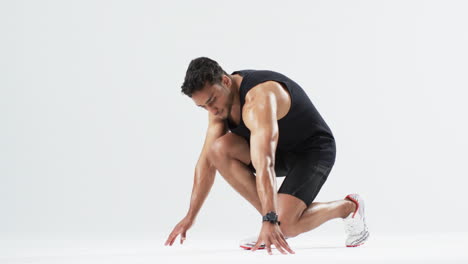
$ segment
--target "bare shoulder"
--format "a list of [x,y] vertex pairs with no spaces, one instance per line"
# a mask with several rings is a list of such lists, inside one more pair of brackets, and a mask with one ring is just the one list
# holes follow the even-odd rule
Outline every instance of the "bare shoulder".
[[246,95],[245,100],[245,105],[243,110],[251,110],[258,107],[262,108],[266,106],[274,107],[273,111],[277,113],[277,120],[278,120],[285,116],[289,111],[291,104],[291,99],[286,87],[284,87],[279,83],[275,81],[267,81],[257,85],[250,90]]

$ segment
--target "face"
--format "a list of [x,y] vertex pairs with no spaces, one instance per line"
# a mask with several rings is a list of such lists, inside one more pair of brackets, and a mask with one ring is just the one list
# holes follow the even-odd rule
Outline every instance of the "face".
[[230,89],[232,82],[230,78],[224,75],[220,84],[212,84],[214,85],[207,84],[203,89],[192,94],[192,99],[198,107],[202,107],[214,115],[218,118],[223,119],[227,119],[230,115],[231,110],[234,96]]

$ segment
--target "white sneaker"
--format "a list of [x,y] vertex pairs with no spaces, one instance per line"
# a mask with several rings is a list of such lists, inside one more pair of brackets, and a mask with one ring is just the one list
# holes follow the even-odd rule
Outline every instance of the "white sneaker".
[[362,245],[368,239],[369,235],[368,229],[365,221],[364,208],[364,201],[360,195],[356,194],[350,194],[344,198],[350,200],[356,204],[356,208],[355,212],[351,213],[350,215],[343,219],[345,224],[345,232],[347,233],[346,246],[349,247],[356,247]]

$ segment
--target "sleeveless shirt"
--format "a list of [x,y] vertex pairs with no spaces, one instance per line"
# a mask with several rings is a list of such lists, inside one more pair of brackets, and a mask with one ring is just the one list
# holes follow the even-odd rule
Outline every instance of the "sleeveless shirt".
[[245,101],[246,94],[254,87],[259,84],[268,81],[275,81],[284,85],[289,93],[291,100],[291,105],[288,113],[278,121],[278,125],[279,137],[276,151],[286,152],[291,152],[297,154],[306,153],[318,163],[325,163],[329,165],[333,165],[335,161],[336,146],[334,137],[329,127],[319,113],[303,89],[295,82],[281,73],[265,70],[242,70],[234,71],[231,75],[238,74],[244,77],[240,85],[239,94],[241,109],[241,116],[239,125],[234,124],[231,120],[226,119],[226,124],[230,131],[246,139],[250,145],[250,131],[243,122],[242,111]]

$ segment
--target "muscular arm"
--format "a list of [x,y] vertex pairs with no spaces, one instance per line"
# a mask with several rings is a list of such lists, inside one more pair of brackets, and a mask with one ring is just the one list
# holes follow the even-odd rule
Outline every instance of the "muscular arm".
[[[243,112],[244,122],[251,132],[251,159],[256,171],[256,185],[258,194],[262,207],[261,211],[263,215],[271,211],[278,212],[277,208],[276,177],[274,169],[275,163],[275,155],[279,137],[279,130],[277,121],[287,113],[286,108],[290,108],[290,102],[287,95],[280,85],[273,82],[267,82],[258,85],[251,89],[247,94]],[[259,237],[252,251],[256,251],[263,242],[269,254],[272,254],[271,245],[274,245],[283,254],[289,253],[294,254],[294,253],[287,243],[278,225],[265,222],[263,222]]]
[[255,94],[251,100],[244,109],[244,122],[251,132],[251,159],[256,171],[257,178],[256,183],[258,193],[262,206],[262,213],[263,215],[270,211],[277,212],[276,177],[274,169],[275,153],[278,140],[277,109],[277,101],[274,93],[265,89],[264,92]]
[[187,216],[194,220],[210,191],[214,181],[216,170],[211,164],[208,159],[208,153],[209,149],[215,140],[225,134],[226,130],[224,122],[215,118],[209,113],[209,123],[204,144],[195,169],[194,176],[194,180],[189,210],[188,209]]
[[185,239],[187,230],[191,227],[213,184],[216,171],[214,167],[210,163],[208,159],[208,151],[215,140],[219,137],[225,134],[226,130],[224,122],[216,119],[209,113],[209,125],[208,127],[204,145],[201,152],[199,159],[196,166],[193,186],[190,205],[189,209],[185,217],[176,225],[166,241],[165,245],[172,245],[179,234],[181,236],[181,245]]

